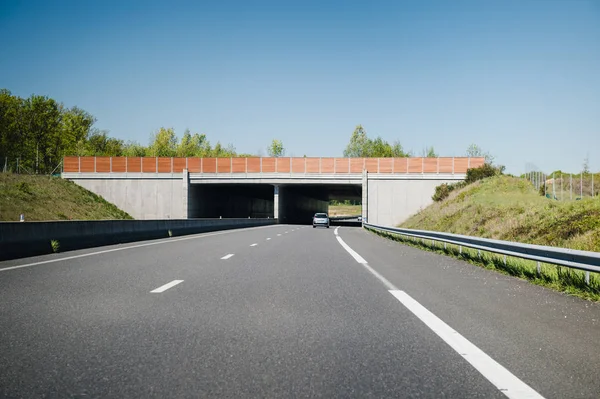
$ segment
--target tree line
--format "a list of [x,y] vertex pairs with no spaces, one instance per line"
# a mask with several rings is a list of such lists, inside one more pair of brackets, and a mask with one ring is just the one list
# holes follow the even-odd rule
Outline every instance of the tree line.
[[[206,134],[192,133],[187,129],[179,139],[173,128],[161,128],[150,136],[149,144],[145,146],[135,141],[127,141],[109,136],[108,131],[99,129],[94,126],[96,119],[92,114],[76,106],[70,108],[48,96],[32,95],[26,99],[12,94],[8,89],[0,89],[0,166],[0,170],[15,170],[18,162],[19,169],[34,173],[50,173],[57,169],[64,156],[123,156],[138,157],[145,156],[178,157],[249,157],[258,155],[237,152],[233,144],[223,145],[218,141],[213,146]],[[352,134],[344,152],[345,157],[406,157],[414,155],[409,151],[405,151],[399,141],[391,144],[379,137],[373,139],[368,137],[364,128],[359,124]],[[285,155],[286,150],[281,140],[275,139],[266,147],[268,156],[280,157]],[[492,157],[473,144],[467,151],[467,155]],[[433,147],[426,147],[421,156],[438,157]]]

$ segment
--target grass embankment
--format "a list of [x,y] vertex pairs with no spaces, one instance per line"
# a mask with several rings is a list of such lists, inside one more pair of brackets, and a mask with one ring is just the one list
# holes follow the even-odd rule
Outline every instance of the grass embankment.
[[[439,231],[497,239],[591,251],[600,252],[600,198],[585,198],[579,201],[563,202],[551,200],[539,195],[530,183],[522,179],[505,176],[498,176],[474,183],[452,194],[444,201],[435,203],[407,220],[401,227]],[[590,285],[585,285],[584,272],[552,265],[541,265],[541,274],[537,275],[536,262],[509,258],[505,264],[503,256],[488,254],[478,255],[477,251],[465,250],[460,254],[457,247],[450,246],[444,251],[439,245],[435,249],[480,265],[522,278],[526,278],[537,284],[548,286],[558,290],[589,299],[600,300],[600,276],[595,273],[590,273]],[[414,245],[425,246],[422,242],[409,242]]]
[[362,209],[362,205],[329,205],[328,215],[331,217],[346,216],[352,216],[361,215]]
[[22,175],[6,173],[0,173],[0,221],[19,221],[20,214],[24,214],[26,221],[75,220],[126,219],[133,219],[129,215],[97,195],[69,181],[55,177],[35,175]]

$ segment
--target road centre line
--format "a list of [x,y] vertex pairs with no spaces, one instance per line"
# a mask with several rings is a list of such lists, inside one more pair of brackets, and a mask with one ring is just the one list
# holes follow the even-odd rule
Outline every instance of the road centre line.
[[134,245],[116,248],[83,254],[42,261],[19,265],[12,266],[4,268],[0,268],[0,272],[35,266],[80,258],[108,253],[130,249],[140,248],[142,247],[172,243],[186,240],[197,239],[226,234],[230,234],[251,229],[259,229],[273,227],[277,225],[271,225],[267,226],[263,226],[225,231],[210,233],[202,233],[180,238],[167,238],[161,241]]
[[161,293],[183,282],[185,280],[174,280],[166,284],[151,291],[149,292],[154,293]]
[[250,247],[254,247],[258,245],[257,243],[254,243],[250,245]]
[[272,239],[269,237],[265,239],[267,240],[265,241],[268,241]]
[[234,254],[229,254],[224,256],[220,259],[225,260],[229,259],[234,256]]
[[476,346],[431,312],[408,294],[394,286],[391,282],[369,266],[367,262],[337,235],[338,242],[352,257],[385,285],[390,293],[406,308],[424,323],[431,330],[470,364],[502,393],[510,399],[544,399],[540,394]]

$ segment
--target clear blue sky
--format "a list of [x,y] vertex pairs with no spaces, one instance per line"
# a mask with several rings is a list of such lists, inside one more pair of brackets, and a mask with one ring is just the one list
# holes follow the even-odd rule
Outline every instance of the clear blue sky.
[[355,125],[362,124],[370,136],[399,141],[418,155],[426,145],[433,145],[441,156],[462,156],[470,143],[475,143],[494,154],[498,163],[506,165],[509,172],[521,173],[529,162],[544,170],[579,170],[587,154],[592,169],[600,171],[600,0],[532,1],[294,1],[133,2],[123,1],[0,1],[0,85],[25,98],[33,93],[51,96],[68,106],[77,105],[98,118],[96,126],[119,138],[148,144],[150,134],[162,126],[174,128],[179,135],[186,129],[207,134],[211,142],[233,143],[238,152],[262,152],[274,137],[283,140],[289,156],[341,156]]

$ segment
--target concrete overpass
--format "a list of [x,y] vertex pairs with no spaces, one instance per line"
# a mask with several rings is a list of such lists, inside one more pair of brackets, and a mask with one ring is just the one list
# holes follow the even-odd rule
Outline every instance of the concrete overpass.
[[449,157],[444,158],[187,158],[142,157],[64,157],[62,178],[70,180],[105,198],[138,219],[237,218],[242,217],[275,218],[284,223],[308,223],[315,212],[327,211],[329,200],[361,200],[363,218],[377,224],[392,225],[400,223],[432,202],[431,197],[437,185],[463,180],[468,168],[482,166],[484,158]]

